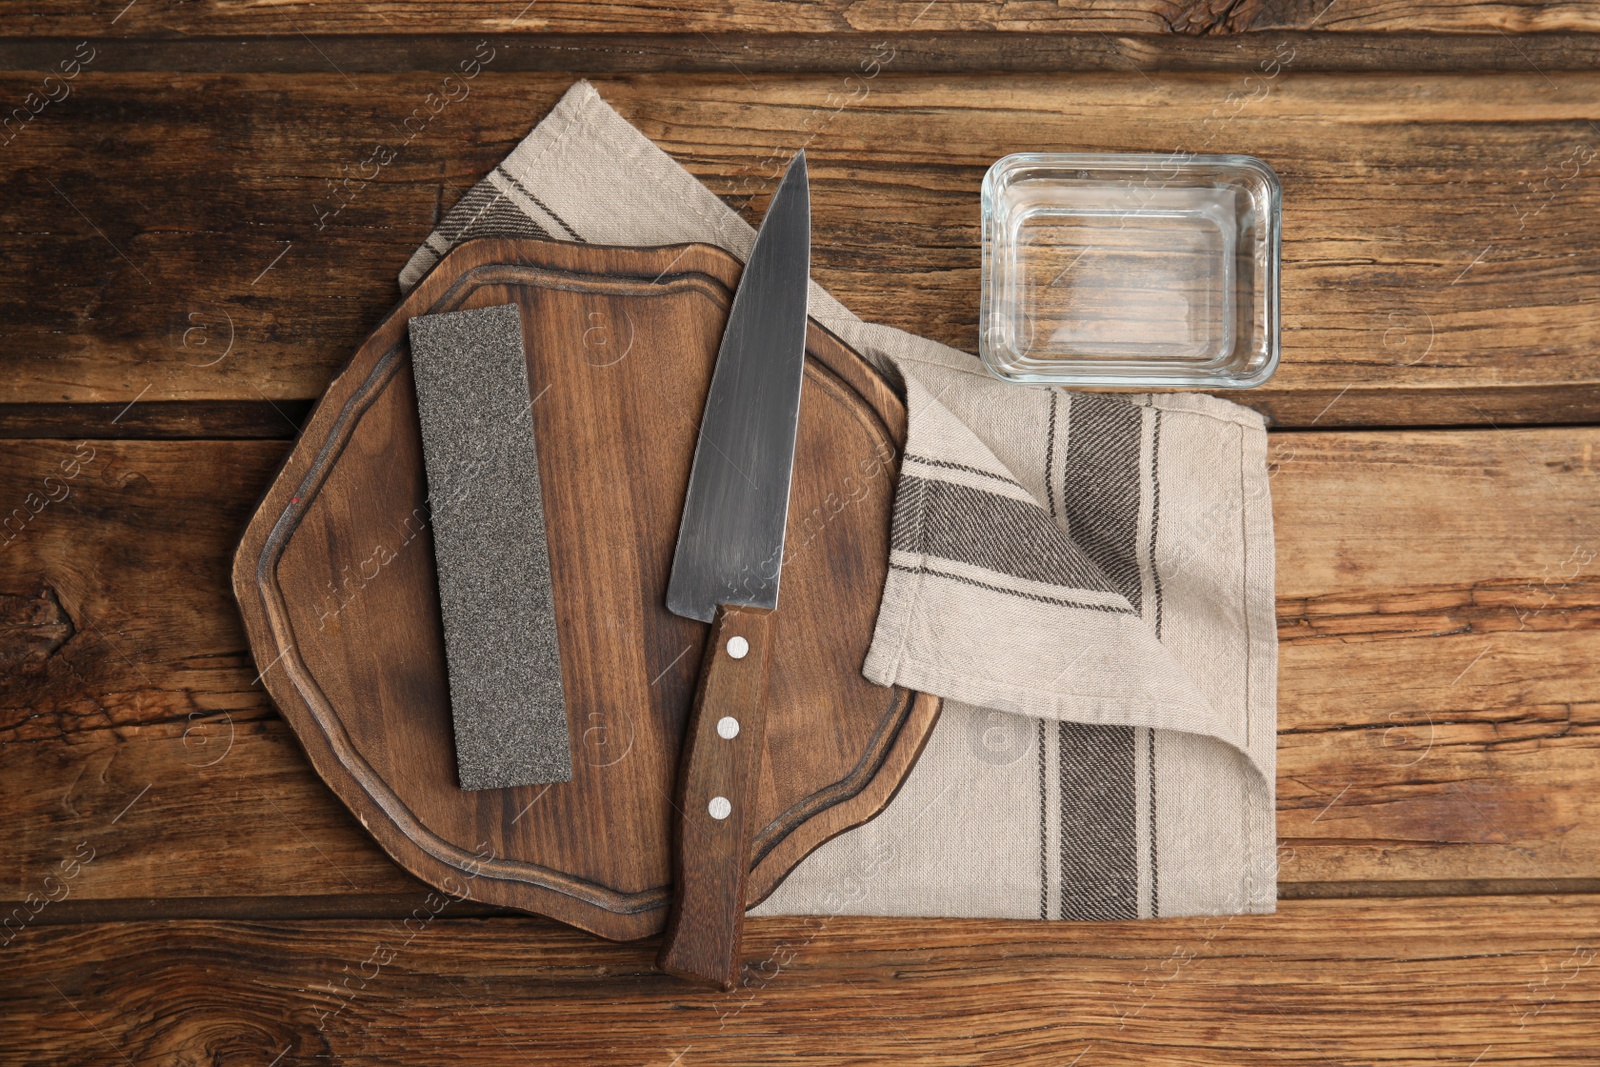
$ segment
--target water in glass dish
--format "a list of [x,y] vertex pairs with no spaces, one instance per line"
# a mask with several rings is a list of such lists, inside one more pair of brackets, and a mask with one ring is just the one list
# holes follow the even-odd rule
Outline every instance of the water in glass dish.
[[1018,353],[1031,360],[1145,360],[1201,365],[1225,358],[1235,346],[1234,261],[1239,223],[1234,189],[1137,181],[1075,186],[1069,183],[1020,181],[1006,191],[1014,257],[1005,287],[1012,306],[1027,309]]

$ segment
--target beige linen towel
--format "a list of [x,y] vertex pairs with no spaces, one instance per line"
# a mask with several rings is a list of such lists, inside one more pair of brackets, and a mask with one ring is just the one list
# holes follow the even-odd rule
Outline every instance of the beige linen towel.
[[[1276,897],[1274,798],[1276,675],[1274,561],[1264,427],[1258,414],[1201,394],[1098,394],[1007,384],[989,377],[975,357],[902,331],[861,321],[813,283],[809,312],[903,386],[911,420],[894,510],[891,563],[865,676],[944,696],[944,713],[920,761],[884,814],[813,852],[755,913],[1103,919],[1273,911]],[[605,103],[588,82],[578,82],[517,148],[451,210],[400,274],[408,290],[457,242],[478,236],[517,236],[637,246],[706,241],[745,259],[755,234],[746,222]]]

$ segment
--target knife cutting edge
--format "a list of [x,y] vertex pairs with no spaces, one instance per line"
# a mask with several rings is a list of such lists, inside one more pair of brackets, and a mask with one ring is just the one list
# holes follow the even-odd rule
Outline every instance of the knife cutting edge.
[[667,972],[732,988],[738,972],[754,802],[764,749],[766,689],[773,642],[803,374],[810,250],[810,202],[804,150],[791,161],[759,230],[732,303],[705,404],[667,594],[667,607],[676,614],[712,623],[679,767],[673,905],[657,964]]

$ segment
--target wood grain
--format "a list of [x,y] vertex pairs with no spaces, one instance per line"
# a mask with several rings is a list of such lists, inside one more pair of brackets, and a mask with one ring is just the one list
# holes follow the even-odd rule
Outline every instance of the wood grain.
[[[1458,879],[1576,879],[1600,875],[1600,805],[1591,786],[1600,730],[1594,631],[1600,626],[1600,501],[1595,475],[1600,429],[1275,434],[1272,439],[1281,646],[1279,814],[1284,882],[1327,892],[1368,892],[1359,884]],[[6,772],[0,783],[12,848],[0,899],[19,900],[81,840],[103,849],[73,889],[74,899],[395,893],[411,888],[314,776],[260,689],[226,591],[226,561],[256,495],[284,452],[279,442],[93,442],[97,454],[63,501],[50,503],[0,555],[0,594],[19,630],[3,692]],[[0,442],[0,499],[19,503],[77,447],[72,442]]]
[[24,6],[13,1],[13,17],[32,34],[145,36],[269,34],[366,34],[444,32],[659,33],[744,31],[757,26],[768,32],[827,34],[855,31],[884,32],[914,28],[930,32],[1166,33],[1191,36],[1222,35],[1273,28],[1315,29],[1324,32],[1371,31],[1544,32],[1600,29],[1600,11],[1593,2],[1530,4],[1489,0],[1444,0],[1426,5],[1395,5],[1376,0],[1344,0],[1335,7],[1324,0],[1144,0],[1116,5],[1043,3],[1038,0],[935,0],[821,0],[797,5],[774,0],[722,0],[649,7],[620,3],[583,4],[577,0],[544,0],[528,9],[480,0],[370,3],[316,3],[300,0],[265,7],[229,5],[225,0],[146,0],[120,13],[77,8],[65,0],[49,0]]
[[64,438],[99,440],[132,439],[288,439],[297,434],[310,410],[311,401],[282,400],[274,402],[259,399],[227,401],[142,401],[138,403],[64,404],[0,404],[0,439]]
[[[893,50],[892,70],[901,73],[985,73],[1217,71],[1249,75],[1292,53],[1294,70],[1363,72],[1590,71],[1600,62],[1600,34],[1585,32],[1537,33],[1376,31],[1266,30],[1224,34],[1016,31],[959,33],[927,32],[916,22],[909,28],[827,33],[763,32],[756,26],[725,32],[495,33],[495,70],[599,74],[684,73],[862,73],[862,58],[880,49]],[[193,38],[94,38],[94,70],[222,73],[394,73],[416,70],[454,72],[485,36],[458,32],[407,32],[397,23],[381,33],[241,36]],[[49,72],[80,43],[80,37],[0,37],[0,70]]]
[[[890,60],[879,75],[647,75],[599,81],[601,94],[730,203],[755,220],[777,180],[773,163],[804,143],[813,161],[815,276],[858,314],[971,350],[977,341],[978,189],[986,166],[1010,150],[1247,151],[1270,161],[1285,181],[1284,364],[1269,387],[1244,396],[1285,426],[1462,425],[1583,422],[1600,418],[1600,322],[1591,299],[1600,265],[1586,222],[1600,206],[1592,176],[1600,139],[1590,124],[1600,77],[1592,73],[1410,76],[1302,74],[1291,60],[1276,76],[1099,74],[1000,80],[981,75],[899,76]],[[41,113],[4,149],[15,178],[0,223],[15,253],[0,264],[0,317],[13,355],[0,403],[102,403],[312,399],[394,300],[394,276],[444,207],[502,158],[570,82],[570,75],[500,74],[491,60],[463,99],[444,108],[411,140],[396,131],[441,84],[438,73],[224,76],[84,72],[69,98]],[[334,192],[382,143],[397,153],[377,177]],[[0,92],[19,98],[34,88],[32,75],[0,77]]]
[[25,928],[1,982],[0,1044],[19,1062],[60,1064],[151,1063],[301,1063],[324,1058],[353,1067],[410,1061],[421,1048],[437,1064],[745,1064],[796,1059],[815,1064],[1102,1064],[1106,1065],[1379,1064],[1389,1067],[1590,1062],[1600,1021],[1599,897],[1582,896],[1287,903],[1278,915],[1092,924],[811,918],[751,921],[747,938],[753,958],[733,993],[701,992],[651,969],[652,944],[609,945],[537,919],[453,919],[447,906],[434,918],[420,893],[412,917],[390,922],[175,922]]

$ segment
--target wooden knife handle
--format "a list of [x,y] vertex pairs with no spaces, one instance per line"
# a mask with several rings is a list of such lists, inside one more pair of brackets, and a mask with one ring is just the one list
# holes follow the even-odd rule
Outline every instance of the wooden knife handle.
[[775,627],[773,611],[722,605],[714,618],[679,766],[673,907],[657,962],[661,970],[689,979],[711,982],[732,990],[738,976],[754,803],[763,756],[766,718],[765,699]]

